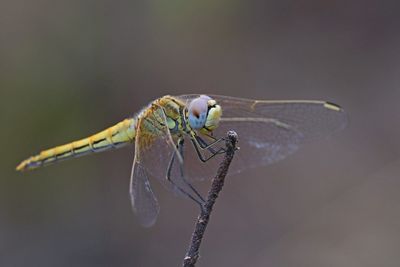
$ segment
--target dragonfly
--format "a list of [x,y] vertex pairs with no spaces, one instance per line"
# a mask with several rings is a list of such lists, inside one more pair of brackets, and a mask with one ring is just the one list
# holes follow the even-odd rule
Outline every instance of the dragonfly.
[[326,101],[304,100],[254,100],[227,96],[194,94],[177,96],[164,96],[153,101],[136,115],[121,121],[115,125],[88,137],[43,151],[21,162],[15,169],[19,171],[31,170],[71,158],[118,148],[134,144],[134,156],[129,189],[132,207],[140,223],[147,228],[155,224],[160,209],[159,204],[150,184],[151,179],[157,179],[169,190],[191,199],[202,206],[204,199],[191,183],[213,177],[219,165],[219,159],[225,152],[225,137],[228,130],[235,130],[239,137],[239,148],[229,170],[230,174],[239,173],[250,168],[275,163],[296,152],[302,145],[314,140],[326,137],[344,128],[347,121],[346,113],[340,106]]

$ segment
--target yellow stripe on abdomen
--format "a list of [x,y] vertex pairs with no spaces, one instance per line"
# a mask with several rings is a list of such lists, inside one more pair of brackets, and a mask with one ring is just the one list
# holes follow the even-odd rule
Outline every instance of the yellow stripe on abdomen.
[[31,157],[23,161],[17,166],[16,170],[21,171],[32,169],[62,160],[74,157],[85,155],[89,153],[99,152],[107,150],[111,148],[118,148],[132,142],[135,138],[136,130],[135,119],[131,118],[120,122],[117,124],[89,137],[63,145],[42,151],[37,155]]

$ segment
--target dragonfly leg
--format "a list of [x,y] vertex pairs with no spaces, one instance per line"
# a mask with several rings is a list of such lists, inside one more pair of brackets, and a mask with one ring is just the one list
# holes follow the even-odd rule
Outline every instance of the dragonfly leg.
[[[207,142],[203,140],[200,136],[196,135],[195,136],[196,140],[198,143],[200,149],[203,150],[207,150],[211,153],[213,154],[217,153],[215,149],[212,147],[214,146],[218,143],[222,141],[225,141],[226,138],[222,137],[224,138],[215,139],[213,136],[214,141],[208,144],[207,143]],[[221,152],[220,154],[222,154]]]
[[[181,162],[180,165],[180,175],[185,184],[200,198],[203,203],[205,202],[204,198],[201,195],[194,187],[186,178],[184,174],[184,169],[183,162]],[[183,160],[184,155],[183,151],[184,147],[184,140],[183,138],[179,140],[178,145],[178,150],[182,157]]]
[[209,138],[213,140],[212,142],[208,144],[208,143],[203,140],[200,136],[193,132],[192,131],[191,136],[193,140],[193,137],[198,144],[198,147],[202,150],[208,150],[211,152],[215,150],[211,148],[222,141],[225,141],[226,139],[225,137],[219,138],[218,139],[210,135],[205,135]]
[[[206,144],[204,140],[197,136],[196,139],[191,138],[192,143],[199,158],[202,162],[206,162],[211,159],[217,155],[222,154],[226,152],[225,148],[222,147],[217,150],[215,150],[211,147],[208,147],[207,149],[211,154],[211,156],[207,157],[206,157],[202,154],[200,150],[201,148],[199,142]],[[214,144],[216,143],[215,141]]]
[[[190,199],[197,203],[201,208],[202,209],[203,208],[204,200],[200,194],[195,189],[190,183],[186,181],[186,179],[183,180],[188,187],[195,193],[198,198],[197,198],[183,188],[174,181],[171,177],[172,168],[175,161],[176,153],[175,151],[171,157],[167,170],[166,177],[166,178],[169,182],[183,194]],[[182,176],[183,172],[182,166],[180,170]]]

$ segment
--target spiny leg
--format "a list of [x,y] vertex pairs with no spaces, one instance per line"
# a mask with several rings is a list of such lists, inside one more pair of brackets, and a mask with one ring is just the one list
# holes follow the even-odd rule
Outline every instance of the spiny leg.
[[[204,204],[205,201],[203,197],[201,195],[186,178],[184,174],[184,169],[183,162],[180,162],[180,173],[181,177],[184,182],[201,200]],[[178,150],[183,160],[184,156],[184,150],[183,152],[184,146],[184,140],[183,138],[179,140],[178,145]]]
[[171,178],[171,173],[172,167],[174,163],[175,157],[175,151],[172,156],[167,170],[166,177],[167,180],[182,193],[189,198],[201,206],[204,204],[198,200],[188,192],[185,190],[180,186],[175,183]]
[[[198,136],[193,137],[195,138],[191,138],[192,143],[200,160],[205,163],[206,162],[211,159],[217,155],[225,153],[226,151],[225,149],[221,147],[216,152],[214,149]],[[205,149],[207,149],[211,154],[211,156],[207,157],[206,157],[202,154],[200,150],[202,149],[201,145],[198,143],[200,142],[206,145],[207,145]],[[217,144],[216,143],[221,141],[221,139],[216,140],[218,141],[213,142],[213,145]]]
[[173,154],[174,155],[172,155],[167,169],[166,178],[169,182],[171,182],[173,186],[174,186],[182,193],[189,198],[195,202],[202,208],[203,208],[204,200],[199,193],[195,190],[194,190],[193,186],[189,186],[195,193],[200,199],[199,201],[196,197],[195,197],[180,186],[173,181],[173,179],[171,179],[171,173],[173,165],[175,160],[176,154],[175,150]]
[[225,138],[221,138],[217,139],[211,136],[208,137],[214,138],[213,139],[214,141],[209,144],[205,141],[199,136],[198,135],[194,135],[195,138],[199,145],[199,148],[202,150],[207,150],[211,153],[213,154],[217,153],[215,149],[212,147],[214,146],[218,143],[222,141],[225,141]]
[[208,143],[203,140],[199,135],[194,132],[191,133],[192,138],[196,138],[195,139],[198,143],[198,145],[201,150],[208,150],[214,146],[218,143],[222,141],[225,141],[226,139],[225,137],[219,138],[218,139],[210,135],[204,135],[207,137],[213,140],[212,142],[208,144]]

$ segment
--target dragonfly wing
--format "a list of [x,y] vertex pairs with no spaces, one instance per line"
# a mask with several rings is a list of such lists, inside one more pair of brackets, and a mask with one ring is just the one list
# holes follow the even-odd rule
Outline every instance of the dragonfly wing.
[[291,129],[300,132],[303,136],[304,142],[328,136],[344,128],[347,123],[347,116],[343,109],[335,104],[324,101],[304,100],[280,100],[276,101],[260,100],[254,100],[222,96],[211,96],[220,104],[223,110],[223,121],[231,121],[236,120],[237,124],[244,119],[253,120],[267,119],[274,123],[280,123],[284,125],[288,125]]
[[149,170],[151,170],[151,166],[156,166],[153,161],[157,159],[147,157],[148,152],[154,139],[152,133],[157,134],[156,129],[147,129],[148,125],[146,124],[146,120],[140,119],[137,126],[135,144],[135,156],[131,173],[130,192],[132,207],[142,225],[146,227],[152,226],[156,221],[159,211],[159,205],[150,185],[149,178]]
[[[230,169],[230,173],[240,172],[245,169],[261,165],[267,165],[278,161],[293,153],[303,144],[312,140],[327,136],[345,127],[347,120],[345,112],[339,107],[331,103],[320,101],[275,101],[253,100],[223,96],[216,96],[210,95],[222,108],[223,114],[219,126],[214,132],[214,137],[225,137],[227,130],[234,130],[238,133],[240,150],[236,154],[234,161]],[[199,176],[201,178],[210,176],[211,170],[215,172],[218,160],[211,160],[205,164],[193,164],[191,170],[188,170],[188,176],[193,177]],[[198,97],[198,95],[186,95],[178,97],[189,102],[194,98]],[[207,175],[202,174],[206,171]]]
[[131,201],[133,209],[139,220],[140,224],[146,227],[152,226],[156,221],[159,211],[159,205],[157,200],[151,188],[150,184],[146,170],[139,161],[135,158],[132,169],[131,179],[130,186],[130,191]]

